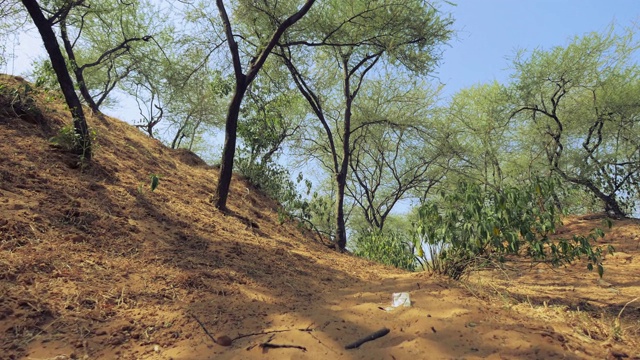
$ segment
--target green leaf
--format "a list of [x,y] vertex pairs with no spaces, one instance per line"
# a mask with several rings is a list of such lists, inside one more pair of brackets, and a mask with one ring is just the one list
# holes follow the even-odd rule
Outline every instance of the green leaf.
[[611,219],[607,217],[606,219],[605,217],[605,220],[606,224],[609,229],[613,227],[612,226],[613,224]]
[[152,192],[158,187],[159,183],[159,176],[155,174],[151,174],[150,176],[151,180],[151,190]]
[[600,278],[602,278],[603,277],[604,269],[602,265],[600,264],[597,265],[597,270]]
[[595,231],[595,233],[598,237],[603,238],[604,238],[605,235],[602,229],[598,228],[596,228]]

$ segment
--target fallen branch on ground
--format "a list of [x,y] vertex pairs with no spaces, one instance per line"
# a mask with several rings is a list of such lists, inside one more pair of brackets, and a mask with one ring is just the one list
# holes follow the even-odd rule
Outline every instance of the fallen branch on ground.
[[284,344],[275,344],[267,342],[268,343],[263,343],[259,345],[260,347],[264,349],[271,348],[295,348],[300,349],[305,352],[308,350],[305,347],[296,345]]
[[[238,339],[253,336],[264,335],[268,334],[284,332],[292,331],[295,329],[285,329],[283,330],[272,330],[246,334],[240,334],[232,340],[234,341]],[[299,331],[306,332],[310,332],[314,330],[309,327],[305,329],[296,329]]]
[[352,349],[357,348],[363,344],[369,341],[371,341],[384,336],[388,334],[390,330],[386,328],[383,328],[365,337],[346,346],[345,345],[345,349]]
[[212,341],[218,345],[225,346],[229,346],[232,344],[233,340],[228,337],[229,336],[224,335],[217,338],[217,339],[212,336],[204,325],[195,315],[191,313],[190,315],[195,319]]
[[204,325],[195,315],[191,313],[190,315],[195,319],[202,328],[206,334],[210,337],[213,342],[217,344],[218,343],[216,339],[212,336]]

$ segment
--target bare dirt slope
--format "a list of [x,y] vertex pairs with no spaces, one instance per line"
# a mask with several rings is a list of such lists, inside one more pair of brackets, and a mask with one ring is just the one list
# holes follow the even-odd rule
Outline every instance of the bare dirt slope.
[[[97,131],[95,162],[89,169],[79,169],[73,156],[52,146],[47,139],[70,121],[63,106],[49,94],[29,92],[15,102],[25,87],[21,79],[0,78],[0,195],[0,359],[482,359],[575,359],[640,358],[640,300],[622,307],[640,294],[640,223],[630,220],[617,222],[607,238],[620,252],[607,259],[604,282],[580,264],[564,269],[526,268],[521,264],[510,264],[505,271],[483,272],[459,283],[421,273],[406,273],[347,255],[335,253],[291,222],[279,223],[278,206],[238,177],[232,185],[229,214],[216,211],[208,200],[214,189],[217,171],[189,152],[171,150],[120,120],[89,118],[90,126]],[[410,292],[413,306],[386,312],[393,292]],[[344,346],[385,326],[391,333],[349,351]],[[599,220],[573,219],[565,234],[580,231],[599,224]],[[150,173],[161,175],[160,187],[152,193],[148,186]],[[22,101],[31,96],[36,102]]]

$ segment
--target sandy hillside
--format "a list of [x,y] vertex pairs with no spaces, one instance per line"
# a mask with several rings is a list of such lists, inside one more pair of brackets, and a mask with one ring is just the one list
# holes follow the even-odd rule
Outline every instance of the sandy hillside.
[[[22,80],[3,76],[0,81],[0,203],[0,359],[483,359],[640,359],[640,300],[629,302],[640,296],[640,222],[632,220],[618,221],[605,239],[619,250],[605,261],[605,279],[584,271],[584,263],[559,270],[510,262],[503,271],[485,271],[458,283],[423,273],[407,273],[330,250],[312,234],[301,231],[294,222],[279,222],[278,206],[238,177],[233,183],[228,213],[217,212],[208,200],[214,189],[217,171],[189,152],[171,150],[117,119],[88,119],[98,136],[94,163],[89,169],[79,168],[73,156],[51,145],[48,139],[70,121],[61,103],[49,94],[25,92]],[[563,237],[600,225],[600,218],[569,218]],[[410,292],[413,306],[386,311],[393,292]],[[391,331],[385,336],[348,351],[344,346],[384,327]],[[150,173],[161,175],[159,188],[153,193],[148,187]]]

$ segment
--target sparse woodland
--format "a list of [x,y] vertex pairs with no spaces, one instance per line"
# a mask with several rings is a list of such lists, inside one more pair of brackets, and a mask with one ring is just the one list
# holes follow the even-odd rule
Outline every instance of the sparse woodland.
[[[203,341],[228,346],[254,336],[273,335],[265,342],[247,345],[247,358],[259,358],[253,347],[271,351],[307,351],[306,336],[349,317],[322,312],[320,302],[331,302],[333,292],[360,298],[395,291],[388,287],[366,290],[371,281],[436,288],[436,280],[424,280],[423,274],[442,275],[440,284],[458,284],[479,301],[502,299],[510,310],[526,303],[532,310],[516,316],[552,316],[549,303],[557,298],[539,294],[540,268],[566,272],[551,283],[589,279],[603,289],[610,272],[621,300],[571,282],[572,296],[558,296],[558,312],[568,312],[557,324],[570,323],[572,333],[538,330],[558,347],[521,353],[517,341],[496,332],[492,336],[512,345],[512,358],[556,356],[565,350],[582,358],[628,358],[640,335],[638,300],[630,297],[638,282],[624,283],[626,265],[636,269],[640,203],[640,44],[637,23],[569,38],[563,46],[521,50],[511,55],[509,81],[474,85],[447,98],[435,73],[456,32],[448,1],[397,0],[181,1],[143,0],[0,0],[0,39],[26,31],[38,31],[46,53],[23,78],[2,75],[0,83],[0,128],[5,134],[0,171],[0,252],[0,283],[8,296],[0,294],[0,324],[5,318],[7,339],[0,346],[21,356],[46,343],[72,328],[81,329],[74,347],[89,356],[120,356],[113,350],[130,341],[140,349],[155,343],[154,351],[126,353],[134,358],[163,354],[160,348],[194,340],[180,334],[204,330],[207,335],[189,356],[203,353]],[[269,318],[269,324],[295,323],[300,328],[268,331],[258,322],[289,307],[323,313],[304,329],[297,318]],[[63,289],[64,304],[41,300],[56,290],[51,274],[65,284],[98,279],[91,291]],[[131,129],[104,114],[126,102],[134,104],[139,117]],[[157,313],[131,313],[144,302],[153,303],[175,319],[146,325]],[[306,346],[272,344],[274,333],[297,331]],[[314,338],[336,358],[350,358],[326,345],[341,336],[337,327],[330,337]],[[467,315],[460,338],[473,338],[478,315]],[[497,306],[493,325],[507,332],[509,321]],[[52,254],[56,249],[72,254],[81,271]],[[377,307],[359,313],[357,302],[339,310],[367,318]],[[577,298],[593,292],[602,305],[599,309]],[[487,288],[480,284],[497,272],[505,276]],[[115,288],[112,276],[120,271],[127,287]],[[114,320],[125,314],[133,319],[128,330]],[[379,323],[343,328],[359,334]],[[84,250],[102,254],[89,262],[83,260]],[[198,298],[217,306],[215,318]],[[468,345],[482,357],[496,352]],[[581,308],[591,315],[602,314],[598,321],[580,316]],[[180,302],[193,304],[187,310],[168,308]],[[22,310],[31,312],[24,326],[18,318]],[[1,45],[0,64],[6,63],[7,48]],[[98,336],[99,323],[108,324],[110,330]],[[419,322],[437,335],[440,326]],[[579,337],[585,335],[592,344],[581,348]],[[260,302],[264,307],[244,308],[246,302]],[[441,352],[443,358],[470,354]],[[334,316],[322,328],[321,316]],[[45,246],[54,237],[65,243]],[[515,279],[522,280],[520,287],[509,289]],[[181,330],[170,331],[174,320]],[[396,324],[385,335],[403,327]]]
[[[563,47],[520,51],[512,60],[512,77],[510,82],[482,84],[463,90],[449,100],[439,97],[441,86],[431,75],[452,35],[453,21],[445,3],[417,1],[338,1],[240,2],[66,1],[2,1],[3,18],[22,19],[4,22],[3,33],[21,31],[15,23],[34,24],[43,38],[49,56],[36,63],[31,79],[37,88],[60,89],[72,114],[75,137],[73,149],[88,166],[92,155],[92,137],[81,103],[98,115],[105,106],[117,106],[116,90],[136,100],[140,111],[139,129],[171,147],[192,150],[220,166],[215,193],[208,195],[216,208],[225,212],[232,172],[238,172],[283,205],[282,216],[296,219],[338,250],[349,249],[360,255],[410,269],[429,267],[433,256],[455,263],[486,254],[522,254],[523,245],[529,257],[560,263],[593,252],[586,242],[566,244],[553,253],[537,242],[556,227],[560,215],[602,212],[619,219],[637,212],[640,190],[639,79],[637,28],[588,34],[572,39]],[[438,225],[424,216],[428,209],[448,217],[452,225],[473,228],[471,238],[453,239],[449,228],[425,230]],[[496,203],[506,193],[529,193],[534,189],[542,189],[516,204]],[[506,217],[545,224],[529,235]],[[211,149],[207,142],[218,133],[224,133],[223,149]],[[482,194],[479,198],[449,198],[470,188]],[[481,214],[462,209],[466,206],[493,210]],[[590,255],[590,268],[601,263],[600,255]],[[478,242],[477,246],[458,248],[457,243]]]

